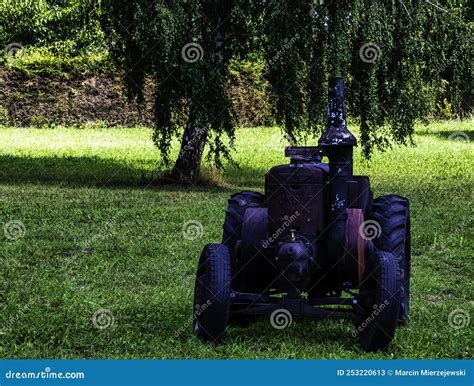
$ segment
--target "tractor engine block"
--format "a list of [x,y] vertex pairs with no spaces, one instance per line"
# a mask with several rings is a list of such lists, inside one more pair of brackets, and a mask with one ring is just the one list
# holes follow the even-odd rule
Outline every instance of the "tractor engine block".
[[267,173],[265,181],[265,196],[268,197],[266,204],[268,208],[268,232],[274,245],[276,265],[283,274],[279,281],[280,286],[290,295],[296,296],[307,289],[313,275],[319,267],[317,254],[318,248],[318,238],[323,230],[325,222],[324,202],[325,166],[315,163],[290,163],[292,164],[275,166]]

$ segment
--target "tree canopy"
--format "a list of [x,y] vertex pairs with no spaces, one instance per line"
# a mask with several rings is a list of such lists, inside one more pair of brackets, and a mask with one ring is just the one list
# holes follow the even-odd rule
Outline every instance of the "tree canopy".
[[[171,162],[168,149],[174,136],[181,137],[181,148],[173,173],[177,180],[188,182],[196,181],[205,144],[209,144],[210,156],[217,166],[222,166],[224,160],[230,160],[235,123],[231,104],[225,90],[230,60],[234,58],[263,57],[266,63],[266,75],[276,102],[277,120],[290,140],[295,141],[310,130],[321,130],[326,121],[326,97],[327,81],[330,76],[343,76],[346,80],[348,115],[360,122],[361,142],[365,154],[369,156],[374,147],[384,148],[391,140],[400,143],[410,142],[416,120],[426,118],[441,94],[447,97],[455,111],[460,115],[469,110],[471,96],[473,42],[472,25],[467,23],[472,14],[467,1],[389,0],[258,0],[223,1],[205,0],[115,0],[103,2],[103,24],[108,34],[113,56],[123,69],[129,97],[141,100],[146,75],[154,76],[156,86],[155,104],[156,124],[154,139],[167,163]],[[230,137],[230,147],[225,145],[223,135]]]
[[0,42],[3,48],[12,43],[22,46],[36,46],[57,54],[74,56],[84,52],[100,52],[105,49],[104,38],[99,19],[100,6],[98,0],[1,0],[0,5]]

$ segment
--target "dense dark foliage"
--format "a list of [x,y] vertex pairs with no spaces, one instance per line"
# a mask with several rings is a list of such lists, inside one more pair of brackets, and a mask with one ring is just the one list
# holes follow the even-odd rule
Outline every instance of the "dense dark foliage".
[[228,76],[230,58],[249,51],[251,30],[246,16],[252,13],[251,1],[229,2],[201,1],[197,0],[137,1],[118,0],[104,3],[104,12],[107,17],[104,21],[105,28],[113,33],[111,41],[112,52],[125,71],[124,78],[130,97],[141,100],[145,74],[152,73],[157,84],[155,104],[156,128],[154,139],[162,152],[165,161],[169,162],[168,152],[172,138],[179,133],[181,112],[185,111],[188,117],[180,152],[173,174],[179,180],[197,180],[199,173],[199,167],[205,143],[209,143],[211,156],[218,166],[222,166],[222,159],[231,160],[228,147],[223,144],[222,137],[224,133],[230,138],[231,146],[234,135],[234,118],[231,104],[225,89]]
[[59,54],[76,55],[86,52],[100,52],[106,47],[99,21],[100,7],[100,0],[1,0],[0,5],[0,42],[3,48],[10,44],[20,44],[24,46],[32,46],[48,48],[48,51]]
[[[205,0],[123,1],[107,2],[104,7],[110,29],[116,34],[112,40],[115,55],[127,71],[125,79],[132,96],[140,97],[146,73],[153,73],[158,83],[156,98],[157,125],[155,139],[166,159],[172,137],[179,133],[178,112],[185,108],[189,117],[178,162],[192,147],[200,154],[207,140],[216,165],[221,165],[222,158],[230,159],[228,149],[220,139],[224,132],[233,140],[232,110],[223,86],[228,75],[227,64],[232,57],[252,54],[263,55],[267,64],[266,74],[276,101],[276,117],[290,140],[296,140],[309,129],[321,128],[325,122],[325,97],[328,76],[345,76],[349,115],[360,120],[361,140],[365,154],[369,156],[374,146],[382,148],[392,140],[402,144],[411,140],[415,121],[429,116],[437,99],[445,102],[458,115],[467,110],[472,76],[472,31],[465,19],[471,12],[464,1],[446,1],[439,3],[416,0],[343,0],[323,1],[303,0],[283,1],[279,0],[224,2]],[[199,43],[199,60],[191,64],[182,58],[182,48],[192,42]],[[198,155],[192,162],[201,162]]]
[[266,2],[264,9],[264,22],[265,49],[269,78],[278,97],[278,117],[291,139],[299,130],[316,127],[321,128],[325,123],[325,93],[328,76],[344,76],[346,81],[349,115],[360,119],[361,139],[365,154],[369,156],[374,145],[384,147],[391,138],[399,143],[404,143],[411,138],[415,121],[429,116],[438,93],[443,92],[452,105],[452,109],[459,115],[469,109],[467,102],[472,85],[473,33],[462,17],[463,11],[467,13],[461,2],[447,2],[441,5],[427,1],[411,0],[394,0],[390,1],[360,0],[318,1],[297,0],[289,2],[272,0]]
[[473,5],[467,0],[241,0],[235,1],[189,0],[4,0],[0,14],[0,39],[5,46],[15,42],[30,46],[48,47],[48,52],[75,55],[91,51],[100,52],[106,45],[122,72],[128,98],[142,101],[145,77],[152,76],[157,84],[155,95],[156,127],[154,137],[166,163],[170,163],[169,149],[173,137],[183,138],[174,174],[179,180],[193,180],[197,178],[205,144],[209,144],[211,160],[220,167],[225,159],[230,161],[235,122],[233,107],[246,105],[230,102],[228,80],[235,80],[235,63],[264,63],[263,72],[270,87],[259,82],[258,90],[271,93],[269,100],[274,101],[275,116],[290,141],[296,141],[311,130],[321,130],[325,123],[327,79],[331,76],[342,76],[346,79],[348,116],[360,122],[362,146],[367,157],[375,147],[383,148],[392,141],[403,143],[410,142],[415,121],[427,119],[436,112],[442,116],[459,117],[471,113],[473,57]]

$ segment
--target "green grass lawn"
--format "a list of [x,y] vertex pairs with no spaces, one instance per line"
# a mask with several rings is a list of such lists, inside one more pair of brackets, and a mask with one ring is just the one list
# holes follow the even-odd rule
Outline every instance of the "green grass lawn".
[[[230,328],[224,346],[203,345],[193,336],[190,325],[195,269],[203,244],[219,241],[227,198],[231,193],[245,188],[263,191],[263,175],[271,165],[285,162],[279,130],[274,128],[243,129],[238,132],[235,158],[241,166],[227,169],[223,176],[206,169],[205,174],[215,183],[187,189],[170,185],[151,184],[160,158],[151,141],[149,129],[78,129],[66,128],[44,129],[0,128],[0,256],[0,357],[5,358],[472,358],[474,343],[472,325],[457,329],[448,324],[449,313],[459,309],[473,317],[474,283],[473,261],[474,121],[435,124],[417,128],[416,147],[396,147],[385,153],[374,153],[371,162],[364,161],[357,150],[355,172],[370,175],[375,195],[397,193],[411,199],[413,257],[411,322],[398,330],[388,354],[367,354],[360,350],[351,334],[353,327],[349,321],[327,321],[297,320],[286,330],[275,330],[266,319],[245,328]],[[112,311],[114,322],[109,328],[97,329],[92,322],[93,313],[102,308]],[[189,220],[199,221],[203,227],[202,236],[190,241],[182,236],[182,227]],[[458,138],[470,137],[470,141],[455,141],[449,138],[458,132]]]

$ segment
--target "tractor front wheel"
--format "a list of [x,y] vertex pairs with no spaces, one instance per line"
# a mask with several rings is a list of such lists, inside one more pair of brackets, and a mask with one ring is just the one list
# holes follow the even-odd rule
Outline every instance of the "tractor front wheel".
[[231,278],[230,255],[227,246],[220,244],[209,244],[205,246],[200,258],[196,277],[194,299],[193,329],[196,336],[202,340],[216,343],[220,343],[227,327],[230,313],[231,293]]
[[359,313],[357,314],[355,335],[358,336],[360,344],[364,350],[371,352],[387,349],[393,338],[397,325],[397,320],[400,307],[400,271],[397,260],[390,253],[375,249],[372,257],[366,266],[366,272],[360,285],[358,302],[359,308]]

